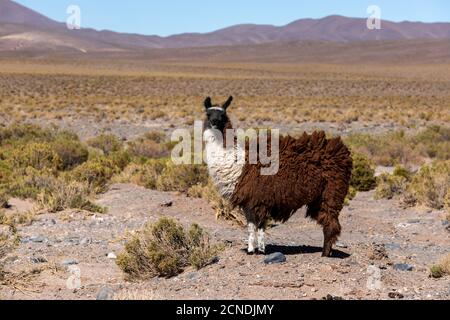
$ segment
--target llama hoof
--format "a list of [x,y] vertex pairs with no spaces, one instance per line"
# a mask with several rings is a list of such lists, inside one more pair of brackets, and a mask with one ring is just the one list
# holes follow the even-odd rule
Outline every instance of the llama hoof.
[[256,252],[254,251],[246,251],[246,252],[248,256],[252,256],[256,254]]
[[258,249],[257,253],[260,255],[265,255],[265,253],[266,255],[265,250]]
[[328,252],[327,254],[327,252],[323,252],[322,255],[323,258],[328,258],[332,257],[332,252]]

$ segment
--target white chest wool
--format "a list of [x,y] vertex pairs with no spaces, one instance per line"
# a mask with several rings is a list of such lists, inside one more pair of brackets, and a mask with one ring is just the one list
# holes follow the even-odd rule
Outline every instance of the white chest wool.
[[228,199],[232,196],[243,170],[244,164],[237,161],[239,151],[238,146],[234,146],[234,148],[225,148],[223,145],[222,138],[217,130],[206,130],[204,134],[204,139],[206,143],[206,160],[210,175],[219,192],[224,198]]

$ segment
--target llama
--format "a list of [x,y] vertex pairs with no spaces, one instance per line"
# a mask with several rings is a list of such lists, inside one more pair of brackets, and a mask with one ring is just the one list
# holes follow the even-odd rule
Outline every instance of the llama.
[[307,216],[317,221],[323,228],[324,238],[323,257],[331,257],[332,248],[341,233],[339,218],[348,190],[353,165],[351,155],[348,149],[339,138],[327,139],[324,132],[314,132],[311,136],[305,133],[298,139],[288,136],[279,137],[279,171],[274,175],[262,175],[260,171],[262,167],[261,163],[251,165],[246,154],[245,161],[236,161],[237,146],[230,148],[225,148],[226,130],[233,128],[226,111],[234,99],[230,97],[224,105],[213,105],[209,96],[204,103],[207,115],[204,125],[204,136],[206,152],[215,156],[207,158],[208,171],[220,194],[234,206],[241,209],[248,223],[248,254],[265,253],[265,230],[269,219],[283,223],[289,220],[298,209],[307,206]]

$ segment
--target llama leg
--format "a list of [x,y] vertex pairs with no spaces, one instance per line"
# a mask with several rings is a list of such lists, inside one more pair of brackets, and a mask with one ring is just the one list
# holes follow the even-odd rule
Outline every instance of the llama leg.
[[330,257],[332,253],[332,247],[337,240],[341,232],[341,227],[338,218],[340,210],[336,209],[332,209],[325,200],[324,202],[320,201],[316,201],[312,203],[308,206],[307,216],[312,218],[317,221],[319,225],[323,226],[324,242],[322,257]]
[[248,243],[248,253],[251,254],[255,253],[255,250],[258,244],[256,234],[256,225],[253,223],[248,223],[248,230],[249,234]]
[[259,228],[258,231],[258,236],[257,240],[258,244],[258,249],[259,253],[264,254],[265,252],[265,229],[263,228]]
[[336,242],[341,231],[341,227],[339,223],[338,219],[333,217],[326,222],[323,227],[324,239],[324,244],[322,256],[325,257],[330,257],[332,253],[332,247],[335,243]]

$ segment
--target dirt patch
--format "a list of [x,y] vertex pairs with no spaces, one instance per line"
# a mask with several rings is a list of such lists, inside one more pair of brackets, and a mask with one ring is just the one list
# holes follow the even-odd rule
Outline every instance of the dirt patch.
[[[304,213],[300,211],[287,224],[275,226],[268,231],[268,253],[282,252],[287,260],[284,264],[266,265],[262,256],[246,256],[245,249],[246,231],[223,221],[216,221],[214,212],[205,200],[188,198],[180,194],[153,191],[127,184],[113,185],[96,203],[109,209],[106,214],[95,215],[80,211],[67,211],[57,214],[41,213],[31,225],[20,227],[21,243],[7,259],[6,271],[16,274],[33,274],[20,286],[0,286],[0,296],[7,299],[95,299],[103,294],[106,298],[161,299],[321,299],[328,296],[349,299],[388,299],[400,297],[404,299],[449,299],[450,289],[445,278],[436,280],[429,277],[429,267],[447,253],[450,246],[450,235],[443,222],[443,212],[402,209],[395,200],[374,200],[372,192],[359,194],[342,213],[343,234],[331,259],[321,258],[322,232],[316,224],[304,218]],[[124,234],[140,229],[147,221],[154,221],[163,216],[175,218],[186,226],[195,222],[207,229],[215,240],[227,243],[218,262],[198,271],[189,268],[179,276],[168,279],[157,278],[139,283],[126,282],[113,257],[123,249]],[[403,271],[393,267],[397,264],[408,264],[412,271]],[[163,205],[172,202],[171,206]]]

